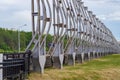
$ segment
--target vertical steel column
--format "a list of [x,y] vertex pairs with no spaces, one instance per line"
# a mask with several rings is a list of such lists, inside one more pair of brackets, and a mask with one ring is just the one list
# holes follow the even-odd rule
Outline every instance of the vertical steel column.
[[90,34],[91,41],[89,42],[91,42],[91,46],[90,49],[91,53],[90,57],[93,58],[94,58],[94,26],[92,20],[92,11],[88,11],[89,18],[90,24],[91,33]]
[[79,47],[79,50],[81,47],[80,55],[81,53],[82,62],[83,64],[84,60],[84,52],[85,48],[84,44],[85,40],[84,42],[85,35],[84,28],[84,15],[82,7],[83,3],[83,2],[80,1],[82,0],[78,1],[78,4],[80,12],[80,16],[81,28],[81,33],[80,31],[81,37],[80,35],[81,39],[81,43]]
[[86,31],[87,35],[87,46],[86,51],[88,60],[90,60],[91,50],[91,28],[92,30],[91,26],[91,22],[88,10],[88,7],[84,7],[85,11],[87,24],[86,29],[87,27],[87,33]]
[[54,15],[57,15],[55,16],[54,16],[54,20],[57,20],[53,22],[55,23],[53,24],[54,26],[54,34],[56,37],[55,41],[53,42],[54,46],[53,50],[51,54],[53,58],[53,67],[56,68],[62,68],[63,66],[63,62],[64,56],[63,47],[64,45],[63,38],[65,35],[65,31],[64,31],[66,27],[64,21],[65,23],[64,18],[65,15],[63,14],[65,14],[62,8],[63,7],[62,0],[55,0],[57,1],[54,0],[53,3],[53,11]]
[[76,12],[77,22],[77,30],[78,28],[77,36],[76,49],[76,62],[81,63],[82,63],[82,55],[81,57],[82,49],[82,45],[81,41],[82,43],[81,39],[82,41],[81,31],[82,21],[81,17],[81,13],[79,5],[79,2],[82,0],[78,0],[74,2],[74,7],[76,8]]
[[[30,49],[31,47],[32,49],[32,51],[33,55],[32,53],[33,60],[32,58],[33,62],[33,69],[36,71],[41,71],[39,72],[44,73],[44,69],[46,60],[46,38],[50,30],[51,24],[51,19],[52,15],[51,14],[51,10],[50,5],[48,0],[34,0],[30,1],[32,2],[32,39],[26,49],[26,51]],[[48,10],[46,10],[46,7],[48,7]],[[44,37],[43,36],[44,33],[46,33]],[[34,47],[32,47],[33,45],[34,43]],[[49,12],[49,14],[46,13]]]

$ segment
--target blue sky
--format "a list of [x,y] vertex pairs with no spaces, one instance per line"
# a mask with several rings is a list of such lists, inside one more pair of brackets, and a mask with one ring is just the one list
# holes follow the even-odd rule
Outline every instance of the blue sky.
[[[0,27],[2,27],[12,29],[10,28],[19,29],[17,28],[23,25],[26,24],[28,25],[21,28],[22,30],[26,30],[31,31],[31,0],[0,0]],[[120,40],[120,0],[81,0],[84,2],[85,6],[88,6],[89,10],[93,11],[94,15],[95,13],[99,19],[111,30],[114,36],[115,36],[117,40]]]
[[120,0],[83,0],[85,5],[88,6],[89,10],[93,11],[94,15],[95,13],[99,19],[111,30],[116,39],[120,41]]

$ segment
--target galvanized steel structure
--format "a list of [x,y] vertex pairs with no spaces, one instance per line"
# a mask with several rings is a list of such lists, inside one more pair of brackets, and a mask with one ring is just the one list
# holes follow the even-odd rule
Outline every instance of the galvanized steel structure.
[[[88,9],[81,0],[31,0],[32,6],[32,39],[27,48],[26,47],[26,51],[32,48],[32,60],[34,68],[34,70],[44,72],[44,69],[45,65],[50,64],[52,64],[53,67],[58,68],[62,68],[63,66],[63,64],[75,65],[75,62],[81,62],[102,56],[104,56],[112,53],[116,53],[120,52],[120,49],[118,43],[114,37],[112,33],[93,13],[93,12],[88,10]],[[52,39],[51,45],[47,51],[46,48],[46,39],[49,34],[53,36],[53,41]],[[66,44],[65,42],[66,40]]]

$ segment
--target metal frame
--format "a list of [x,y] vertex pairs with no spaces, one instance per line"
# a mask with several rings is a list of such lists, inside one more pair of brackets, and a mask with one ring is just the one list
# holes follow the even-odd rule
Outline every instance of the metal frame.
[[25,79],[30,72],[30,58],[31,52],[28,52],[24,53],[6,53],[2,54],[1,52],[0,57],[0,80],[17,80],[15,79],[20,80],[25,80]]
[[[118,53],[119,51],[119,45],[118,45],[116,40],[111,32],[92,12],[93,11],[89,11],[87,7],[85,7],[83,2],[80,0],[35,0],[31,0],[32,4],[32,39],[27,48],[26,47],[26,51],[30,49],[32,49],[33,64],[35,61],[38,63],[34,64],[34,66],[36,71],[40,71],[42,74],[44,71],[45,64],[49,64],[47,62],[49,61],[54,68],[63,68],[63,64],[75,65],[75,61],[79,62],[83,62],[86,60],[90,60],[90,59],[99,57],[107,55],[113,53]],[[46,39],[48,35],[49,34],[53,36],[53,41],[51,42],[52,46],[51,45],[49,49],[47,52],[46,47]],[[64,43],[65,39],[67,41],[65,45]],[[45,35],[44,37],[42,36]],[[49,56],[49,60],[48,58]]]

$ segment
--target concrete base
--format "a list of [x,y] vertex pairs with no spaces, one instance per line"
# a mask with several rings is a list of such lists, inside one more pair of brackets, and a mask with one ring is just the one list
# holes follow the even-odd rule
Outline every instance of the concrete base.
[[101,58],[103,56],[101,52],[100,55]]
[[101,54],[102,58],[104,55],[102,52]]
[[68,54],[66,54],[65,53],[64,58],[63,64],[66,65],[68,64]]
[[64,64],[69,65],[75,65],[76,53],[72,53],[74,54],[69,54],[65,55],[64,62]]
[[64,56],[65,55],[61,54],[57,57],[58,56],[54,56],[52,57],[53,61],[53,68],[63,69],[61,68],[63,68],[63,64]]
[[101,53],[98,52],[98,58],[100,58],[101,57]]
[[74,65],[75,64],[73,59],[73,55],[72,54],[70,55],[69,53],[68,58],[68,65]]
[[96,52],[93,52],[93,59],[96,58]]
[[91,59],[90,55],[92,54],[89,52],[88,53],[88,58],[89,62]]
[[61,68],[60,66],[61,70],[63,67],[64,55],[65,54],[60,54],[59,57]]
[[98,53],[95,53],[95,58],[98,58]]
[[84,61],[84,56],[85,56],[83,52],[81,55],[82,60],[82,64]]
[[84,56],[84,60],[87,61],[89,60],[88,53],[85,53]]
[[33,71],[38,72],[40,72],[41,71],[40,67],[39,60],[38,58],[32,58],[33,67]]
[[33,71],[42,73],[43,74],[44,73],[44,69],[46,60],[46,56],[42,55],[44,56],[39,56],[39,58],[32,58],[33,67]]
[[61,66],[60,62],[59,57],[54,57],[56,56],[52,57],[53,63],[53,68],[57,68],[60,69],[61,67]]
[[102,56],[105,56],[104,52],[103,54],[102,52]]
[[78,63],[82,63],[82,58],[81,54],[76,54],[76,62]]
[[107,55],[107,53],[103,53],[105,54],[106,57]]
[[90,54],[90,59],[93,59],[94,57],[94,55],[92,51]]
[[47,56],[46,59],[45,68],[52,67],[53,66],[53,62],[51,56]]
[[98,52],[96,54],[96,58],[99,58],[100,56]]
[[39,62],[41,71],[40,71],[43,75],[45,66],[46,60],[46,55],[39,55]]

